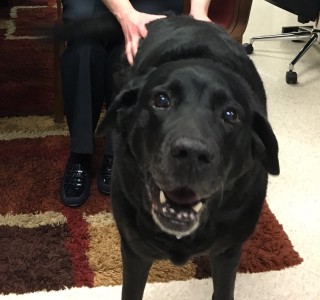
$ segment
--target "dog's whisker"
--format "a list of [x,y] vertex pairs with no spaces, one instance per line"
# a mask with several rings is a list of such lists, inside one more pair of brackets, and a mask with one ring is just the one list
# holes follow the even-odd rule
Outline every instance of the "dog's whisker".
[[221,208],[223,202],[224,190],[224,184],[222,180],[221,182],[221,193],[219,202],[218,207],[219,208]]

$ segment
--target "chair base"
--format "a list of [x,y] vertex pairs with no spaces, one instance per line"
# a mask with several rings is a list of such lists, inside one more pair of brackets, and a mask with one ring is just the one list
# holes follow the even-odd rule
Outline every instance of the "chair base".
[[315,28],[311,26],[291,26],[289,27],[282,27],[282,34],[271,35],[267,35],[252,37],[249,43],[246,43],[243,45],[247,53],[248,54],[252,54],[254,50],[253,43],[257,41],[267,41],[288,39],[294,41],[303,41],[307,39],[307,41],[303,48],[300,50],[293,60],[289,63],[289,67],[286,76],[286,82],[289,84],[297,84],[297,73],[293,71],[295,65],[303,56],[309,49],[319,38],[320,30]]

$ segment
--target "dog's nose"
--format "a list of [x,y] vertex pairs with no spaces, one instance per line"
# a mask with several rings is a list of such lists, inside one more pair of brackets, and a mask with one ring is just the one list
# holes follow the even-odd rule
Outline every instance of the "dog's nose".
[[207,144],[199,140],[192,138],[187,138],[183,137],[176,140],[171,144],[170,154],[174,159],[183,161],[194,162],[201,165],[205,165],[210,163],[213,159],[213,154],[209,152],[209,148]]

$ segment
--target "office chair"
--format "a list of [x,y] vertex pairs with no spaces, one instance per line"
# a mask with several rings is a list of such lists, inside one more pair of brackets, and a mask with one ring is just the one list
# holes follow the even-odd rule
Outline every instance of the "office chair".
[[289,64],[289,69],[286,73],[286,83],[291,84],[296,84],[298,76],[294,69],[295,65],[318,39],[320,31],[318,26],[319,24],[320,0],[275,0],[265,0],[268,2],[281,8],[297,15],[298,17],[298,22],[303,23],[307,23],[311,21],[315,21],[315,26],[300,26],[282,27],[282,34],[257,36],[251,38],[249,43],[244,44],[245,49],[248,54],[252,54],[254,50],[253,45],[254,41],[261,41],[285,39],[294,40],[308,39],[304,46]]
[[[247,26],[252,4],[252,0],[212,0],[209,7],[208,16],[212,21],[221,26],[224,27],[233,38],[240,43],[242,43],[242,38]],[[190,12],[190,0],[184,0],[184,13],[187,14]]]

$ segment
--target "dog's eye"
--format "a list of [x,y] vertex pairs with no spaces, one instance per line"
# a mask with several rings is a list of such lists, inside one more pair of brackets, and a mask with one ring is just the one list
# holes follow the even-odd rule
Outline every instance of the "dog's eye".
[[237,111],[233,109],[229,109],[225,111],[224,111],[222,115],[223,120],[226,122],[231,123],[235,123],[239,121],[239,115]]
[[153,99],[154,106],[160,108],[166,108],[170,107],[170,101],[169,96],[163,93],[158,93],[160,94],[155,95]]

